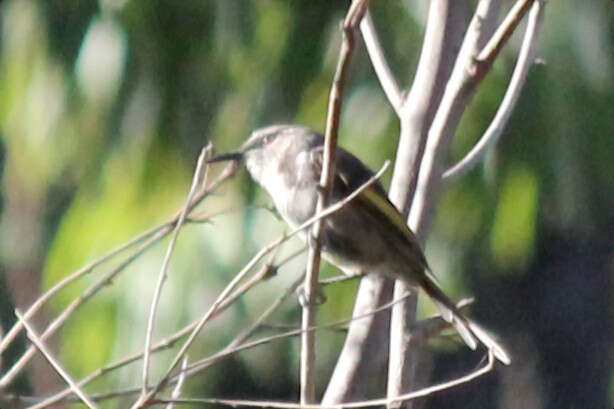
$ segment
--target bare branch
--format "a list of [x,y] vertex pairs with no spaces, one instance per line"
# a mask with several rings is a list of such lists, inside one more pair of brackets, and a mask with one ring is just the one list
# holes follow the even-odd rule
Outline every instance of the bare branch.
[[[279,340],[300,335],[305,330],[301,329],[295,329],[278,334],[239,344],[234,341],[222,350],[208,357],[196,361],[181,370],[186,376],[190,376],[218,362],[222,359],[237,353]],[[408,293],[365,313],[306,329],[310,331],[314,331],[326,329],[335,330],[345,325],[380,313],[406,300],[411,295]],[[444,321],[440,317],[436,316],[419,323],[417,330],[422,338],[431,337],[443,329],[447,328],[450,324]],[[102,394],[91,395],[92,399],[96,401],[104,400],[122,396],[135,394],[140,392],[140,388],[136,387]],[[268,315],[274,305],[280,303],[290,295],[302,280],[299,279],[282,294],[257,321],[262,322],[262,317]],[[57,398],[52,402],[45,400],[27,409],[44,408],[63,399],[70,393],[70,388],[64,395]],[[176,383],[183,374],[179,373],[170,379],[168,384]],[[459,308],[463,308],[473,300],[461,300],[458,304]],[[246,332],[252,332],[259,326],[255,324]],[[28,399],[20,397],[13,397],[13,399]]]
[[[243,269],[248,271],[263,257],[278,246],[282,242],[289,239],[303,230],[310,227],[316,219],[329,215],[339,210],[376,181],[385,171],[388,167],[390,163],[386,162],[379,172],[344,199],[327,208],[322,214],[316,215],[288,234],[276,240],[263,249],[253,257]],[[117,369],[137,360],[141,358],[144,353],[137,353],[101,368],[79,381],[80,386],[86,384],[110,371]],[[153,351],[169,348],[179,339],[187,334],[192,333],[202,320],[202,318],[197,321],[188,325],[181,330],[167,338],[161,341],[152,348]],[[41,409],[57,402],[65,397],[71,390],[64,390],[36,405],[27,409]],[[222,307],[229,305],[228,298],[225,298],[210,316],[211,319],[216,316]],[[229,165],[226,170],[234,169],[234,165]]]
[[[170,220],[139,235],[83,267],[77,270],[56,284],[36,300],[23,315],[24,319],[28,320],[41,309],[44,304],[62,289],[77,279],[82,277],[90,272],[96,267],[131,247],[148,238],[155,237],[149,240],[147,245],[143,245],[140,249],[136,251],[136,255],[140,254],[146,249],[166,235],[177,221],[179,216],[179,212]],[[203,187],[195,196],[190,206],[190,211],[194,208],[224,181],[234,175],[239,167],[232,163],[225,167],[209,187]],[[34,354],[35,350],[31,347],[18,361],[0,380],[0,390],[10,384],[18,373]],[[44,331],[43,339],[54,332],[68,317],[77,306],[82,302],[77,299]],[[0,342],[0,354],[8,347],[23,328],[22,322],[18,320]],[[92,295],[100,288],[95,284],[82,295],[80,299],[89,297],[88,293],[91,291]],[[118,268],[107,278],[98,282],[106,282],[124,268]],[[126,261],[126,265],[137,257],[132,256]]]
[[[486,34],[482,27],[482,22],[487,19],[492,1],[482,0],[478,5],[477,11],[467,32],[455,66],[430,130],[419,174],[417,189],[410,215],[410,226],[415,226],[415,232],[421,237],[430,222],[434,200],[439,191],[443,169],[443,160],[452,137],[465,110],[472,98],[478,85],[490,68],[492,64],[483,64],[475,58],[476,51],[482,47]],[[487,337],[479,339],[496,354],[502,353],[496,344]],[[478,334],[483,332],[476,326]],[[502,37],[503,41],[508,37]]]
[[407,215],[415,192],[419,170],[429,130],[440,103],[462,40],[465,24],[466,5],[454,0],[435,0],[430,2],[427,22],[419,61],[411,87],[407,95],[400,118],[401,131],[390,193],[390,198],[402,213]]
[[477,60],[482,63],[492,63],[508,40],[522,19],[529,9],[534,0],[518,0],[499,27],[497,29],[492,37],[486,45],[478,55]]
[[[141,352],[127,357],[98,369],[84,378],[78,381],[78,386],[83,386],[97,378],[105,374],[122,367],[141,358],[145,353]],[[236,338],[231,345],[235,345],[241,342],[252,334],[259,326],[255,325],[263,320],[275,310],[289,295],[293,293],[302,280],[302,276],[297,284],[292,286],[274,302],[254,325],[253,325]],[[195,321],[174,334],[160,341],[152,347],[152,352],[155,352],[172,347],[178,339],[190,333],[199,322]],[[70,394],[70,387],[37,403],[29,409],[43,409],[60,401]],[[229,298],[216,311],[212,318],[218,315],[228,306],[233,299]],[[278,265],[281,265],[297,255],[298,252],[287,257]]]
[[306,331],[311,332],[324,329],[335,329],[341,326],[373,315],[386,310],[398,303],[402,302],[408,298],[409,294],[404,295],[374,309],[359,315],[353,315],[352,317],[317,326],[292,330],[260,339],[249,342],[243,343],[232,348],[225,348],[220,352],[208,357],[195,362],[188,367],[188,370],[193,370],[198,371],[220,360],[220,359],[238,352],[268,343],[281,339],[299,335]]
[[[293,330],[232,346],[230,345],[219,352],[190,364],[182,371],[187,372],[185,376],[190,376],[208,367],[224,358],[233,354],[282,339],[301,335],[304,330],[300,329]],[[360,320],[379,313],[406,299],[409,294],[405,294],[403,297],[396,299],[373,310],[365,313],[307,329],[309,331],[315,331],[325,329],[336,329],[343,325],[356,320]],[[91,395],[91,398],[96,401],[111,399],[116,397],[136,394],[140,392],[140,387],[134,387],[107,393]],[[62,391],[62,396],[56,395],[32,406],[26,409],[39,409],[48,407],[52,404],[56,403],[65,398],[70,394],[70,388],[66,391]],[[10,396],[11,400],[32,401],[30,397]],[[169,379],[168,384],[172,384],[178,381],[181,374],[177,374]],[[279,299],[286,299],[294,290],[290,287]],[[298,286],[302,280],[295,282],[294,286]],[[83,380],[78,383],[81,387]]]
[[545,4],[544,0],[537,0],[532,6],[524,38],[513,74],[503,99],[490,125],[479,141],[465,157],[443,174],[443,178],[446,183],[456,180],[473,168],[496,143],[501,135],[518,100],[521,91],[525,83],[528,72],[533,63],[539,30],[542,22]]
[[431,386],[420,390],[389,398],[377,399],[331,405],[305,405],[301,404],[271,401],[259,401],[205,398],[183,399],[174,400],[172,399],[162,399],[156,400],[156,403],[166,403],[173,402],[177,404],[194,404],[198,403],[217,404],[225,405],[235,407],[242,406],[251,407],[285,409],[346,409],[361,408],[375,406],[389,405],[396,401],[404,401],[419,398],[469,382],[491,371],[494,367],[494,355],[489,351],[488,358],[486,365],[458,378]]
[[98,407],[82,389],[76,384],[72,378],[64,369],[60,364],[47,349],[34,330],[22,316],[19,310],[15,310],[16,317],[22,322],[23,327],[25,327],[28,334],[28,337],[33,343],[37,347],[59,375],[64,379],[78,397],[91,409],[97,409]]
[[355,280],[363,278],[359,276],[350,276],[342,274],[340,275],[335,276],[325,279],[321,279],[318,283],[322,286],[339,283],[339,282],[350,281]]
[[[177,382],[173,391],[171,395],[174,400],[180,397],[184,382],[186,377],[186,373],[185,371],[187,367],[188,363],[188,356],[186,355],[182,362],[181,371],[179,374]],[[169,403],[166,409],[174,409],[174,403]]]
[[398,86],[397,82],[388,64],[382,47],[378,37],[370,12],[367,10],[363,19],[360,25],[362,36],[373,67],[384,92],[389,102],[399,117],[403,101],[402,93]]
[[[167,225],[158,231],[139,246],[134,253],[129,256],[121,263],[102,277],[88,288],[68,305],[47,327],[41,336],[41,340],[45,341],[57,331],[72,314],[77,309],[111,282],[120,273],[154,244],[167,234],[171,229],[171,225]],[[0,381],[0,385],[9,385],[36,353],[36,347],[30,346],[26,351],[4,375]]]
[[[401,131],[390,195],[391,200],[407,216],[414,197],[418,176],[418,172],[426,144],[427,135],[454,64],[465,23],[463,18],[466,7],[463,3],[455,0],[434,0],[430,2],[427,23],[419,63],[401,115]],[[398,305],[392,309],[387,392],[388,396],[397,396],[413,389],[416,382],[416,368],[419,362],[420,349],[412,330],[416,323],[418,292],[414,291],[406,303]],[[403,280],[397,280],[394,289],[394,297],[411,289]],[[403,402],[395,401],[391,407],[399,407]],[[410,228],[414,230],[418,227],[409,223]],[[406,407],[411,407],[410,402],[406,401]]]
[[311,227],[315,222],[341,209],[377,180],[390,165],[387,161],[380,171],[345,198],[328,207],[323,211],[315,215],[293,230],[288,234],[281,237],[259,251],[230,282],[218,297],[210,308],[199,321],[192,331],[190,335],[175,357],[162,380],[159,381],[157,385],[150,390],[146,396],[141,396],[138,401],[134,403],[133,408],[143,407],[168,383],[172,372],[189,348],[200,331],[209,320],[222,303],[251,269],[267,254],[273,250],[283,242],[307,228]]
[[[89,273],[96,267],[112,258],[127,249],[137,244],[141,241],[165,228],[168,223],[165,223],[142,233],[125,243],[117,247],[108,253],[102,256],[83,267],[75,271],[54,285],[36,300],[25,312],[23,316],[24,320],[29,320],[32,316],[38,312],[46,302],[66,286],[77,279]],[[10,345],[17,335],[23,328],[23,322],[17,321],[1,341],[0,344],[0,355]],[[0,379],[0,388],[6,386],[4,382]]]
[[[464,25],[459,12],[464,6],[453,0],[431,0],[429,14],[421,56],[412,87],[406,99],[394,108],[400,108],[401,134],[397,152],[390,194],[391,200],[404,214],[408,212],[417,180],[417,173],[428,130],[452,67]],[[371,382],[373,371],[387,361],[392,365],[404,366],[397,353],[389,360],[385,352],[389,344],[389,318],[380,313],[380,316],[352,322],[341,354],[323,400],[325,404],[353,401],[364,397],[365,384]],[[392,297],[392,282],[381,277],[369,276],[361,281],[355,304],[355,314],[372,309]],[[402,316],[407,317],[407,329],[397,322],[395,331],[405,333],[412,324],[415,313],[406,312]],[[396,86],[393,76],[377,74],[385,90],[387,86],[383,79],[391,79]],[[405,310],[412,310],[416,302],[414,295],[406,303]],[[402,369],[404,376],[396,380],[412,379],[411,369]],[[408,290],[400,284],[396,296]],[[391,394],[396,396],[405,390],[391,391]],[[379,61],[369,52],[374,65]],[[393,99],[389,96],[390,103],[394,106]],[[375,66],[376,73],[382,71]],[[402,308],[399,304],[394,310]]]
[[143,381],[143,394],[145,394],[148,388],[148,379],[151,348],[155,318],[163,285],[167,277],[167,271],[171,256],[175,247],[179,232],[184,223],[187,214],[190,208],[190,205],[198,187],[204,179],[202,170],[206,157],[211,150],[210,146],[202,149],[198,159],[196,169],[194,173],[192,184],[184,207],[175,226],[172,237],[167,249],[158,277],[151,306],[146,333],[143,364],[142,383]]
[[464,112],[475,92],[478,83],[484,75],[478,77],[477,73],[475,56],[486,40],[485,22],[489,22],[495,17],[496,7],[493,7],[493,0],[480,0],[465,37],[454,67],[429,131],[424,153],[420,167],[415,194],[409,217],[409,225],[413,227],[419,238],[423,238],[430,222],[434,199],[439,191],[444,157],[452,137]]
[[[326,208],[334,174],[334,162],[342,101],[343,90],[351,56],[354,46],[354,34],[366,11],[368,0],[353,0],[345,18],[343,28],[343,38],[338,61],[330,93],[325,135],[322,171],[320,178],[320,186],[316,208],[316,215]],[[320,219],[314,223],[312,230],[309,253],[304,286],[306,302],[303,307],[302,320],[302,328],[306,329],[314,326],[315,322],[316,306],[313,300],[313,295],[317,291],[321,252],[320,236],[323,229],[323,221]],[[310,404],[315,402],[315,364],[316,360],[315,339],[315,333],[310,331],[304,331],[301,341],[300,370],[300,400],[302,404]]]

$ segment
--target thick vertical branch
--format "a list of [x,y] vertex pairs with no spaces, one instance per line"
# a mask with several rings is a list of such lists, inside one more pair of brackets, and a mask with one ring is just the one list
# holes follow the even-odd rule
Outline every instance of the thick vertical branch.
[[509,33],[513,31],[533,0],[521,0],[516,3],[487,47],[488,53],[488,59],[478,60],[478,56],[489,39],[489,33],[484,28],[484,23],[491,20],[497,1],[493,0],[481,0],[467,32],[453,71],[428,134],[427,144],[419,172],[415,196],[409,218],[410,224],[415,230],[419,237],[423,237],[430,223],[434,201],[441,185],[441,178],[444,164],[443,160],[448,150],[448,146],[462,116],[475,93],[477,86],[489,70],[502,45],[509,37]]
[[[370,54],[380,68],[376,70],[380,79],[384,77],[388,85],[386,94],[400,116],[402,132],[391,192],[391,198],[399,208],[407,214],[414,193],[415,201],[409,215],[409,224],[423,243],[430,220],[434,197],[439,188],[442,169],[442,161],[452,136],[480,81],[489,70],[493,60],[526,11],[530,0],[519,0],[485,48],[487,42],[495,28],[496,17],[500,4],[500,0],[481,0],[464,39],[457,59],[453,62],[462,24],[462,11],[457,2],[442,1],[432,2],[424,47],[418,72],[408,99],[400,107],[396,104],[395,79],[386,80],[390,73],[382,62],[383,52],[373,53],[379,46],[374,35],[367,30],[362,30]],[[415,299],[409,301],[403,310],[398,309],[394,316],[395,339],[391,344],[389,383],[389,398],[410,389],[413,378],[411,365],[415,365],[417,348],[411,344],[411,338],[405,337],[415,316]],[[349,393],[350,388],[337,380],[341,378],[350,384],[349,379],[360,380],[360,375],[339,372],[340,365],[349,354],[345,353],[352,341],[362,342],[370,337],[362,332],[362,338],[353,340],[348,337],[324,401],[328,404],[360,398]],[[377,293],[382,287],[382,283],[369,283],[370,292]],[[354,358],[366,349],[353,345],[352,350]],[[443,81],[447,79],[453,64],[453,69],[444,91]],[[358,391],[365,389],[353,384],[351,389]],[[342,388],[331,392],[331,385]],[[405,292],[402,284],[396,291]],[[377,298],[371,297],[368,301],[372,302]],[[419,176],[415,171],[420,166]],[[479,60],[478,56],[489,56]]]
[[[343,24],[343,38],[339,58],[330,93],[325,136],[323,162],[316,214],[320,213],[326,208],[334,172],[333,168],[342,101],[342,94],[350,59],[354,46],[354,33],[364,14],[368,0],[355,0],[350,7]],[[305,280],[305,297],[307,301],[303,308],[302,323],[303,333],[301,337],[301,359],[300,372],[301,392],[300,401],[303,405],[315,403],[315,378],[314,373],[316,356],[315,351],[315,332],[306,330],[315,326],[315,307],[313,294],[317,291],[320,260],[320,243],[319,239],[324,223],[323,219],[318,219],[314,224],[312,231],[313,240],[310,240],[310,247]]]
[[[414,196],[418,172],[430,126],[445,89],[445,85],[450,75],[462,37],[465,24],[465,4],[452,0],[431,0],[425,35],[420,60],[413,83],[400,115],[401,133],[390,193],[391,201],[407,216]],[[414,389],[416,369],[419,359],[420,348],[419,341],[411,335],[411,330],[415,325],[418,294],[414,293],[406,302],[395,306],[392,311],[391,324],[390,354],[387,393],[389,397],[398,396]],[[394,291],[394,298],[411,290],[406,283],[397,279]],[[403,402],[393,402],[391,407],[399,407]],[[404,401],[403,406],[411,407],[412,401]],[[410,228],[414,229],[418,226],[410,224]]]
[[388,302],[392,298],[393,281],[380,276],[371,274],[361,279],[352,316],[364,316],[351,322],[346,337],[345,342],[328,385],[322,401],[322,405],[332,405],[344,402],[352,402],[366,398],[367,386],[373,383],[374,374],[381,374],[381,369],[385,367],[387,360],[388,337],[390,325],[390,314],[388,310],[382,311],[372,315],[365,314]]
[[539,0],[534,3],[530,13],[525,35],[514,71],[507,90],[493,120],[484,134],[479,141],[462,160],[444,173],[443,177],[445,182],[449,183],[457,179],[473,168],[496,143],[501,135],[518,100],[529,70],[533,63],[539,29],[542,21],[545,3],[543,0]]
[[391,199],[406,216],[409,212],[416,184],[419,165],[425,146],[427,134],[442,97],[446,83],[449,79],[465,28],[466,5],[453,0],[432,0],[430,5],[424,40],[419,62],[413,82],[400,114],[401,131],[390,194]]
[[[428,130],[453,65],[455,53],[458,48],[464,26],[459,3],[449,0],[432,0],[430,8],[423,48],[413,85],[406,99],[399,99],[401,94],[386,62],[372,22],[367,14],[361,25],[362,34],[375,71],[390,102],[401,120],[401,134],[392,182],[390,198],[407,215],[413,194],[418,167]],[[341,354],[323,400],[324,405],[352,401],[365,398],[366,387],[372,380],[373,373],[383,367],[386,362],[385,352],[389,344],[390,317],[386,311],[377,315],[352,322]],[[393,281],[371,275],[362,279],[357,295],[353,315],[356,316],[388,301],[391,297]],[[397,341],[397,348],[390,360],[391,364],[405,348]],[[406,309],[415,310],[416,297],[404,304]],[[392,372],[403,371],[406,365],[402,364],[390,366]],[[389,378],[392,383],[413,378],[409,376]],[[405,325],[401,325],[400,331],[408,331]],[[398,384],[395,390],[404,389]],[[400,330],[394,330],[398,337]],[[400,325],[397,321],[392,327]],[[400,317],[408,316],[403,312]]]

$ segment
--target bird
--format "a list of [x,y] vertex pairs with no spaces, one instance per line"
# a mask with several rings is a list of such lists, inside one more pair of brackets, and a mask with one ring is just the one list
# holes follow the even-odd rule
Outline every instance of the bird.
[[[324,218],[320,239],[322,254],[324,258],[341,269],[347,275],[354,276],[372,273],[403,280],[415,289],[421,288],[439,309],[442,318],[453,325],[466,344],[472,349],[476,349],[478,340],[490,350],[498,360],[505,364],[510,364],[511,360],[505,349],[485,330],[464,315],[438,285],[416,236],[408,226],[405,218],[388,198],[385,190],[379,181],[375,181],[337,211]],[[304,125],[272,125],[255,130],[238,150],[218,155],[208,160],[209,163],[231,160],[243,161],[251,177],[269,193],[278,212],[291,227],[296,228],[315,215],[319,193],[324,151],[324,136]],[[336,151],[329,201],[331,205],[345,198],[372,178],[374,174],[362,161],[345,149],[338,147]],[[310,232],[303,231],[303,238],[308,241]]]

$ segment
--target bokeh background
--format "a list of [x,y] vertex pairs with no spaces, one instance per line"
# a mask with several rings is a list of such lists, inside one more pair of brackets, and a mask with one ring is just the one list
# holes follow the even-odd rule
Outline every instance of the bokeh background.
[[[87,262],[172,215],[185,200],[198,152],[210,140],[220,152],[237,147],[253,128],[277,122],[298,122],[323,130],[329,88],[339,45],[338,25],[348,2],[324,0],[147,0],[13,0],[0,3],[0,314],[4,332],[14,323],[12,308],[29,306],[41,291]],[[610,408],[614,403],[614,168],[614,3],[603,0],[588,2],[548,2],[538,50],[539,64],[533,65],[518,105],[499,144],[480,166],[442,194],[426,254],[447,291],[456,298],[476,296],[472,315],[500,336],[515,357],[513,365],[477,381],[420,401],[424,408]],[[260,206],[271,202],[242,172],[200,207],[205,212],[227,211],[209,224],[189,225],[182,231],[163,296],[155,335],[158,339],[198,317],[230,278],[263,245],[285,230],[285,226]],[[129,269],[77,312],[48,343],[76,379],[110,361],[142,349],[149,304],[167,241],[142,255]],[[295,399],[297,391],[297,340],[287,340],[230,358],[187,382],[191,396]],[[399,128],[361,46],[353,59],[342,118],[340,143],[375,168],[394,156]],[[372,2],[373,17],[393,69],[404,88],[409,85],[418,59],[428,0]],[[462,122],[450,152],[450,164],[462,157],[488,126],[510,77],[522,34],[522,25],[484,82]],[[279,276],[258,287],[203,332],[189,356],[200,357],[225,345],[301,272],[301,259],[282,267]],[[479,360],[454,341],[435,341],[424,353],[429,382],[453,377],[473,368]],[[64,385],[41,358],[8,391],[32,395],[48,394]],[[350,315],[356,282],[327,288],[328,302],[320,308],[322,323]],[[320,392],[325,386],[344,336],[340,332],[320,334]],[[118,258],[56,296],[36,323],[54,316],[93,280],[119,263]],[[87,391],[105,391],[138,384],[140,365],[134,365],[94,383]],[[273,318],[274,325],[298,325],[299,311],[293,298]],[[26,346],[22,336],[1,359],[3,372]],[[166,367],[170,352],[155,358],[154,375]],[[297,240],[281,250],[286,255],[301,245]],[[103,407],[120,407],[128,402],[114,401]],[[425,314],[434,311],[427,301],[421,308]],[[325,275],[337,274],[333,268],[325,265]]]

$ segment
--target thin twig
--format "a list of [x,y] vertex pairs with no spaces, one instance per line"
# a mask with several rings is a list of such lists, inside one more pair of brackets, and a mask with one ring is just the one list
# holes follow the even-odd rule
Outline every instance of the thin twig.
[[[121,359],[121,360],[109,364],[95,371],[78,381],[78,386],[83,386],[89,383],[95,379],[114,370],[118,369],[142,358],[145,352],[140,352]],[[199,321],[195,321],[168,337],[162,340],[153,346],[151,350],[155,352],[172,347],[177,340],[190,333],[197,325]],[[58,402],[67,396],[71,390],[67,388],[37,403],[28,409],[43,409]],[[211,318],[216,317],[228,307],[234,299],[228,299],[221,304]],[[300,253],[296,251],[280,262],[278,266],[282,265]],[[243,333],[247,336],[252,335],[249,333]],[[293,287],[291,293],[296,289]],[[249,290],[246,287],[245,291]]]
[[265,321],[286,299],[292,295],[304,280],[304,273],[287,288],[264,312],[247,328],[232,341],[225,350],[231,350],[244,343],[256,330],[262,326]]
[[[219,352],[195,362],[182,369],[186,376],[190,376],[218,362],[224,358],[234,354],[279,340],[300,335],[304,330],[297,329],[243,343],[238,343],[233,342]],[[400,297],[362,314],[357,315],[307,329],[313,331],[328,329],[333,330],[341,328],[349,323],[364,319],[388,309],[406,300],[411,294],[407,293]],[[437,316],[421,321],[416,330],[423,334],[422,338],[429,338],[451,325]],[[134,387],[102,394],[90,395],[93,400],[98,401],[139,393],[140,387]],[[257,321],[261,323],[272,310],[287,298],[302,281],[302,276],[282,294]],[[68,395],[68,393],[52,402],[43,401],[27,409],[43,408],[57,402]],[[457,304],[459,308],[463,308],[470,303],[472,299],[464,299]],[[169,385],[177,382],[182,374],[180,373],[168,380]],[[252,334],[259,325],[255,322],[247,332]],[[251,334],[246,334],[243,340]]]
[[[146,231],[140,234],[93,261],[70,274],[54,285],[36,300],[25,312],[23,316],[24,320],[29,320],[33,315],[37,313],[44,304],[58,292],[73,281],[85,275],[101,264],[112,258],[116,255],[133,246],[141,241],[163,229],[167,226],[168,222]],[[0,342],[0,354],[7,348],[23,328],[23,322],[17,321]],[[4,387],[5,383],[0,380],[0,388]]]
[[[321,215],[316,215],[289,233],[274,241],[264,248],[257,254],[248,263],[249,268],[253,267],[259,260],[275,248],[279,244],[289,239],[305,229],[310,227],[317,218],[329,215],[339,210],[356,197],[363,191],[374,183],[386,171],[389,166],[389,162],[386,162],[382,167],[379,172],[352,193],[342,200],[330,206]],[[142,352],[127,357],[99,369],[79,381],[79,385],[82,386],[111,371],[115,370],[139,359],[143,356]],[[176,333],[154,345],[151,351],[155,351],[172,347],[176,341],[189,333],[192,333],[202,320],[201,318],[185,327]],[[66,389],[27,409],[42,409],[58,402],[64,398],[70,393],[70,389]],[[228,305],[227,301],[223,301],[209,318],[217,316],[221,308]],[[294,254],[287,257],[282,263],[295,256]]]
[[[302,329],[297,329],[262,338],[231,347],[227,346],[219,352],[207,357],[192,363],[182,371],[187,372],[186,376],[190,376],[208,367],[226,357],[236,353],[270,343],[278,340],[301,335],[303,331]],[[406,294],[401,297],[380,306],[373,310],[365,312],[365,313],[307,329],[309,331],[314,331],[326,329],[336,329],[351,322],[362,319],[388,309],[406,299],[409,294]],[[93,400],[98,401],[110,399],[122,396],[137,394],[141,391],[141,387],[133,387],[106,393],[90,395]],[[56,403],[65,398],[70,392],[70,388],[67,393],[60,397],[54,396],[55,400],[52,403],[49,398],[26,409],[35,409],[45,408],[52,404]],[[291,285],[280,298],[287,298],[294,290]],[[169,379],[168,384],[172,384],[178,381],[180,373]],[[295,282],[297,287],[302,280]],[[279,299],[275,303],[280,302]],[[82,386],[80,381],[78,384]]]
[[389,102],[399,117],[403,101],[402,93],[392,72],[387,61],[376,31],[370,12],[367,10],[363,19],[360,25],[362,36],[373,67],[384,92]]
[[388,309],[394,305],[403,301],[408,297],[408,293],[398,298],[363,314],[342,319],[325,324],[312,327],[305,329],[295,329],[241,344],[231,348],[225,348],[221,351],[215,354],[190,364],[187,369],[190,375],[207,367],[230,355],[249,349],[283,339],[301,335],[304,331],[313,332],[325,329],[336,329],[351,322],[362,319]]
[[[320,177],[320,186],[316,208],[316,213],[319,213],[326,208],[334,174],[334,163],[342,102],[343,90],[351,56],[354,46],[354,34],[363,17],[368,5],[368,0],[354,0],[350,6],[343,24],[343,38],[338,61],[330,93],[326,125],[322,171]],[[303,307],[302,320],[302,328],[305,329],[315,326],[316,305],[313,301],[313,295],[317,290],[321,251],[320,237],[323,229],[323,220],[320,219],[314,223],[311,233],[310,247],[308,259],[304,286],[306,302]],[[300,361],[300,400],[302,404],[309,404],[315,402],[315,370],[316,362],[315,333],[306,330],[302,335]]]
[[199,321],[196,325],[167,370],[165,376],[160,380],[156,386],[152,388],[146,396],[142,396],[131,408],[143,407],[159,391],[168,383],[171,373],[185,354],[202,328],[209,320],[215,311],[234,289],[237,285],[251,269],[258,262],[267,254],[276,248],[280,244],[307,228],[309,228],[317,221],[341,209],[368,187],[374,183],[388,167],[390,163],[386,162],[380,171],[368,180],[357,189],[345,198],[328,207],[322,212],[315,215],[293,230],[288,234],[281,237],[259,251],[230,282],[218,297],[210,308]]
[[528,11],[530,6],[536,0],[518,0],[502,22],[486,45],[477,56],[477,61],[482,62],[492,63],[515,30],[518,25],[524,16]]
[[362,276],[356,275],[349,276],[347,275],[338,275],[336,276],[319,280],[319,284],[320,286],[324,286],[338,283],[348,281],[352,281],[363,278]]
[[484,156],[496,143],[501,135],[518,100],[529,70],[533,63],[538,34],[543,17],[545,4],[544,0],[539,0],[534,2],[530,13],[525,35],[514,71],[504,97],[489,127],[478,142],[465,157],[443,174],[444,183],[455,181],[477,165]]
[[47,349],[34,330],[22,316],[20,310],[14,310],[17,317],[22,323],[28,333],[28,337],[48,361],[59,375],[64,379],[78,397],[91,409],[97,409],[98,407],[91,399],[74,381],[70,375],[66,372],[62,366]]
[[145,394],[148,388],[148,381],[151,347],[154,326],[157,309],[161,295],[163,285],[167,278],[167,272],[170,259],[175,247],[178,236],[190,207],[191,202],[203,178],[202,168],[205,162],[205,158],[211,149],[203,148],[199,156],[193,178],[193,182],[186,200],[186,203],[182,211],[176,224],[161,267],[155,289],[150,311],[146,333],[143,364],[142,380],[143,394]]
[[368,400],[357,402],[336,404],[332,405],[316,405],[312,404],[306,405],[295,403],[291,403],[271,401],[260,401],[204,398],[182,399],[177,400],[171,399],[158,399],[154,403],[166,403],[173,402],[177,404],[193,404],[200,403],[225,405],[235,407],[241,406],[265,408],[288,409],[348,409],[387,405],[397,401],[404,401],[419,398],[469,382],[491,371],[494,367],[494,355],[489,350],[488,359],[484,366],[461,377],[424,388],[420,390],[404,394],[394,397]]
[[[172,227],[168,225],[164,228],[159,230],[139,246],[134,253],[130,255],[116,267],[107,273],[88,288],[68,305],[47,327],[43,332],[41,338],[44,342],[57,331],[72,314],[78,308],[110,283],[114,278],[139,257],[155,243],[168,233]],[[4,375],[1,383],[9,385],[36,353],[36,347],[30,346],[26,351]]]
[[[182,362],[182,370],[179,375],[177,382],[173,390],[171,395],[173,399],[179,398],[186,377],[186,373],[185,371],[187,367],[188,363],[188,356],[186,355]],[[166,409],[174,409],[174,403],[169,403]]]
[[[96,267],[112,258],[122,252],[153,235],[158,235],[155,240],[151,241],[149,245],[153,244],[162,238],[168,233],[179,218],[179,212],[172,218],[164,223],[138,235],[134,238],[119,246],[85,266],[77,270],[57,283],[34,302],[23,315],[24,319],[28,320],[36,314],[46,302],[61,290],[72,282],[90,272]],[[190,205],[190,211],[194,208],[205,198],[218,187],[221,183],[235,174],[238,168],[235,163],[230,163],[223,170],[211,184],[211,185],[199,191]],[[9,331],[5,337],[0,342],[0,354],[10,345],[17,335],[23,328],[23,324],[18,320]],[[4,388],[11,383],[19,371],[12,368],[0,379],[0,389]],[[27,352],[29,357],[25,359],[21,359],[15,364],[24,365],[29,360],[32,352]],[[53,322],[48,329],[68,317],[69,313],[65,318],[59,319]],[[159,233],[164,230],[163,234]],[[136,252],[140,253],[141,249]]]

